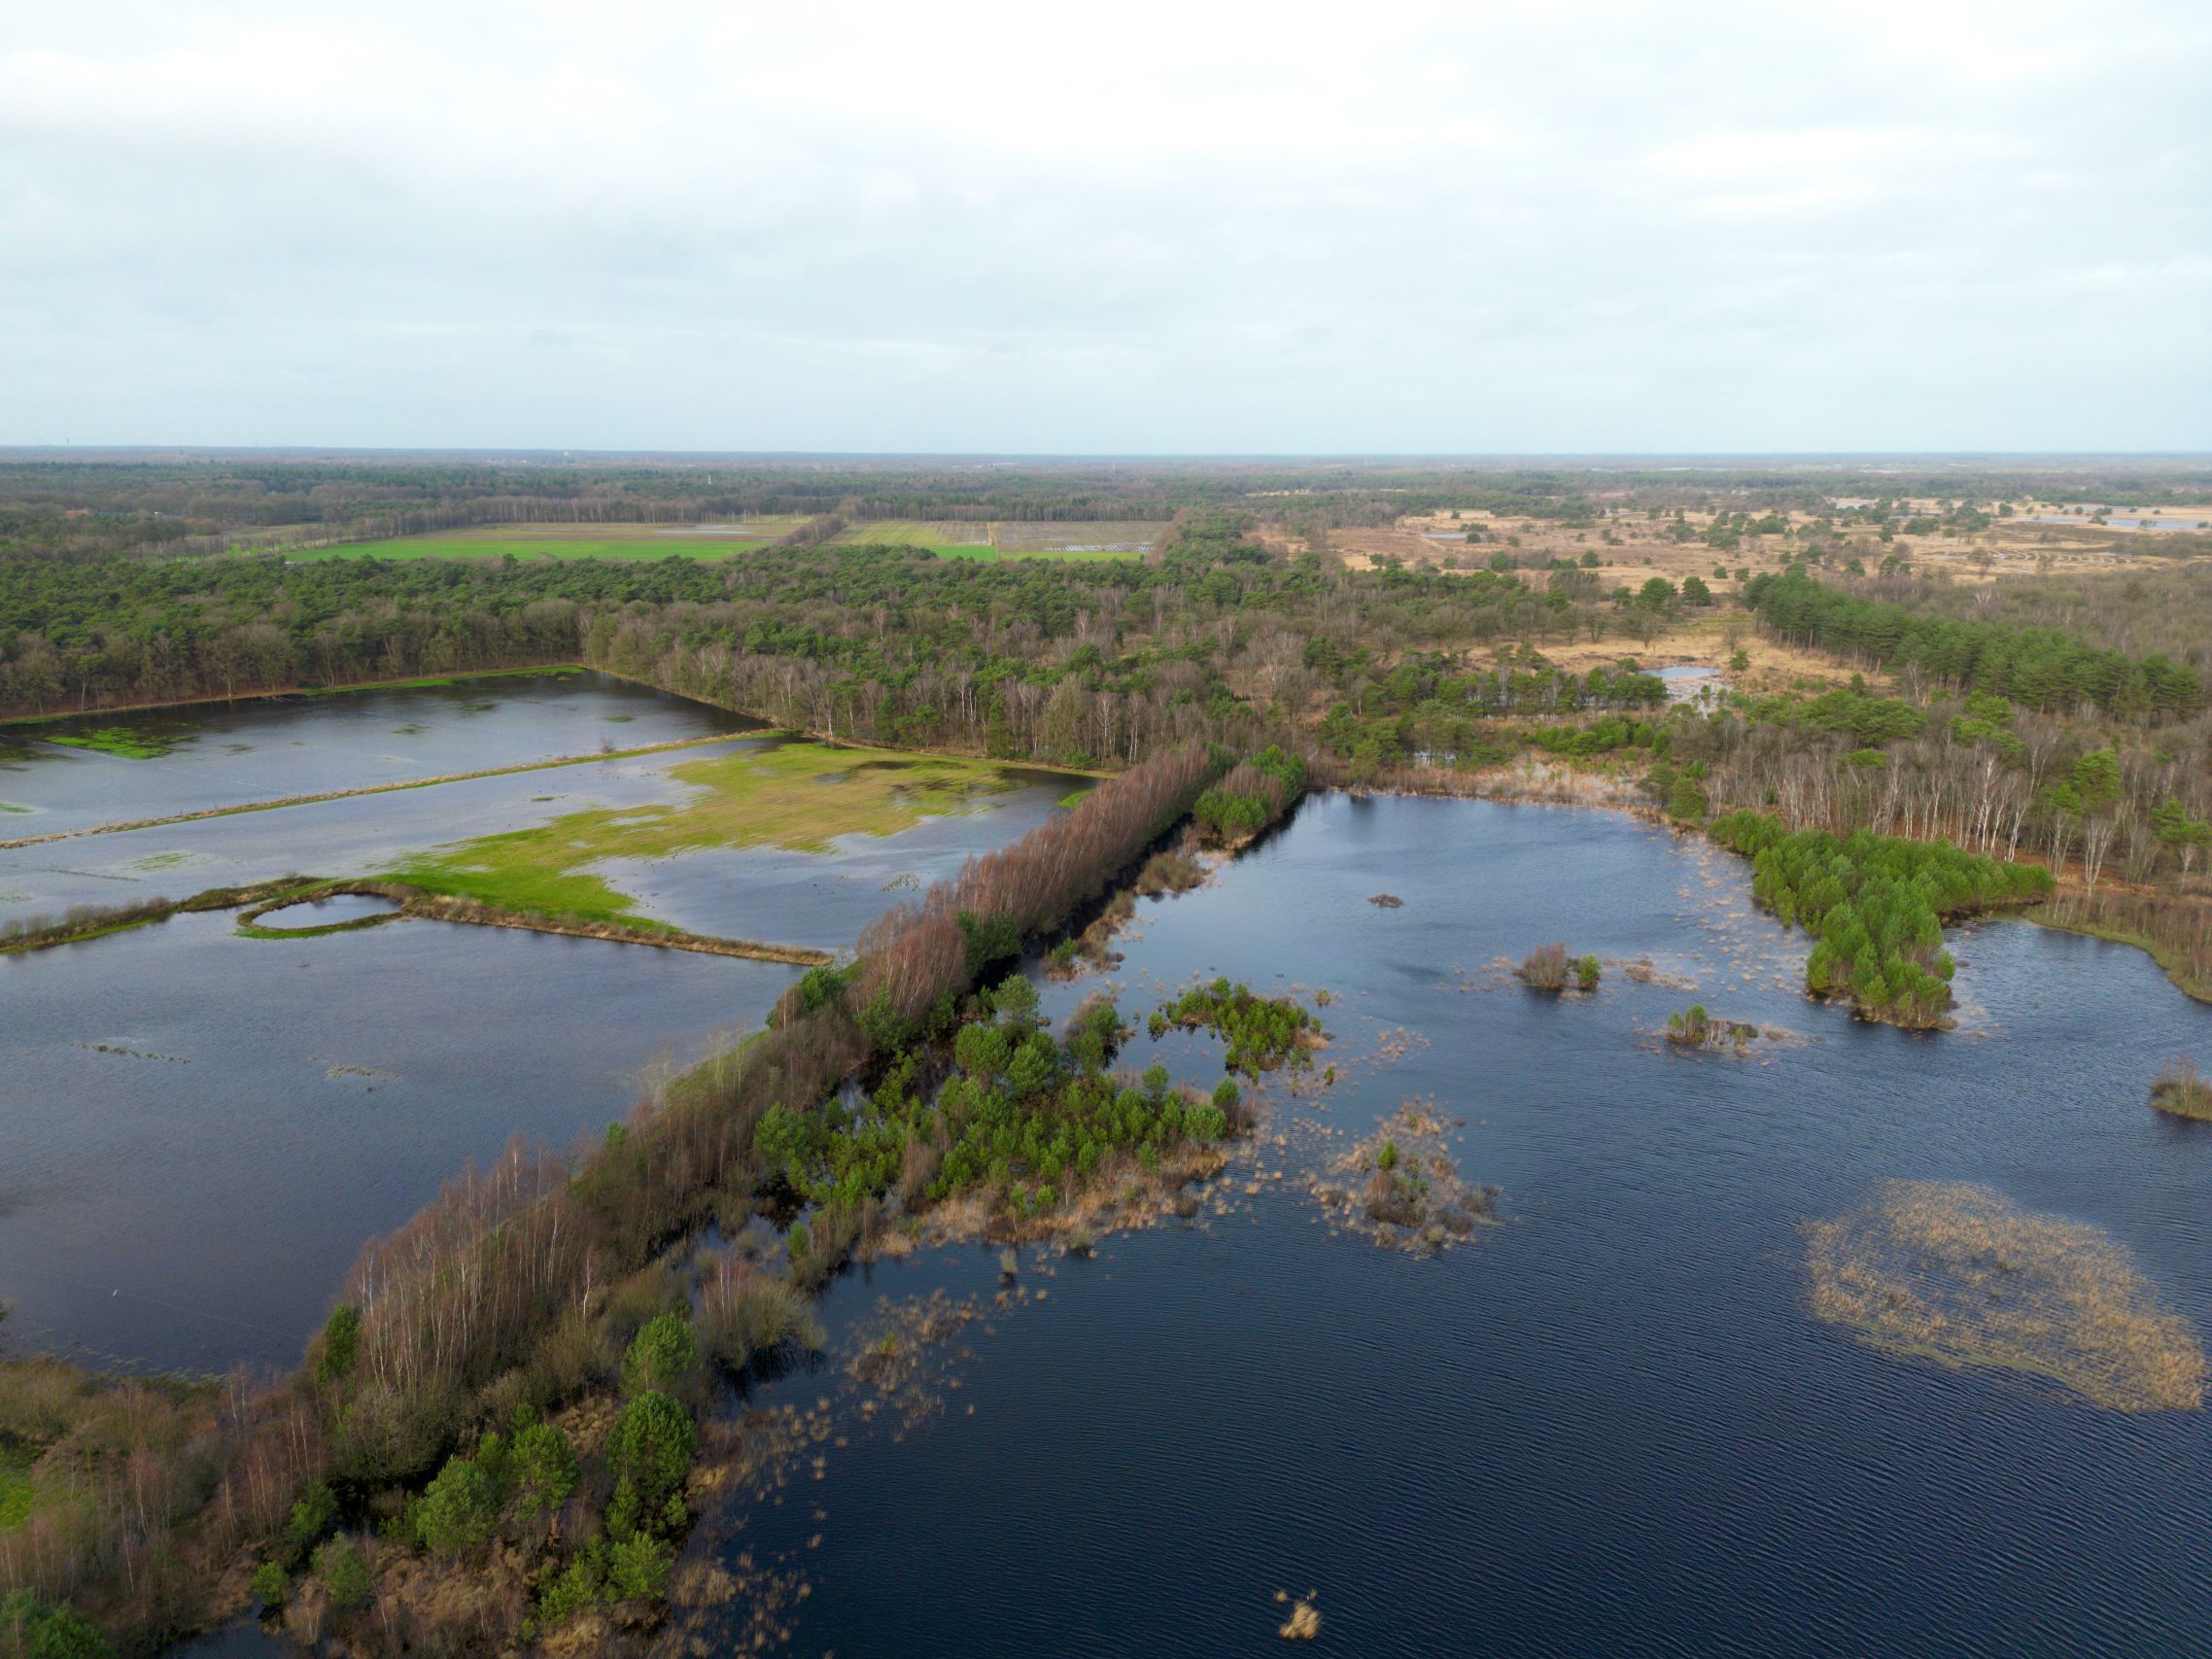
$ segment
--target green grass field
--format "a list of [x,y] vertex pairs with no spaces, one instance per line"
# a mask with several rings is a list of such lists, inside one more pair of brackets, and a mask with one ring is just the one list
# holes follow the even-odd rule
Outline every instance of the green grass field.
[[988,541],[988,527],[984,523],[970,522],[890,520],[870,522],[847,529],[836,538],[836,545],[862,546],[910,546],[923,548],[946,556],[991,557],[993,552]]
[[783,536],[804,521],[796,518],[770,518],[724,525],[498,525],[361,542],[299,552],[290,556],[301,560],[357,559],[496,558],[511,554],[520,558],[655,560],[675,556],[711,560],[726,558]]
[[887,520],[871,522],[848,529],[836,539],[842,545],[900,545],[923,548],[944,557],[987,562],[1044,558],[1091,560],[1141,559],[1155,548],[1165,525],[1132,520],[1073,523],[1035,523]]

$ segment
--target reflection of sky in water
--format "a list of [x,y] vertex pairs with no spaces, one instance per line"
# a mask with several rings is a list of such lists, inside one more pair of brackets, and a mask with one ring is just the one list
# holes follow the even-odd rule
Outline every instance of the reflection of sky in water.
[[536,826],[570,812],[678,803],[692,791],[669,776],[676,765],[727,751],[711,745],[659,755],[603,761],[62,841],[0,851],[0,917],[55,913],[77,904],[114,905],[252,882],[291,873],[337,877],[362,875],[432,846]]
[[[562,1146],[628,1110],[657,1063],[687,1064],[732,1034],[755,1029],[797,969],[724,957],[409,919],[300,941],[240,938],[228,915],[194,915],[73,947],[0,959],[0,1066],[8,1133],[0,1138],[0,1298],[12,1304],[11,1342],[83,1344],[103,1355],[221,1369],[236,1358],[287,1364],[327,1309],[360,1245],[406,1219],[467,1161],[490,1159],[516,1131]],[[301,906],[271,920],[305,921]]]
[[[0,803],[29,811],[0,812],[0,839],[476,770],[748,729],[758,724],[719,709],[595,674],[551,676],[500,676],[438,687],[365,691],[80,717],[64,722],[0,728]],[[42,742],[43,737],[112,727],[152,734],[176,745],[156,758],[133,759]]]
[[[1094,1262],[1022,1254],[1023,1301],[992,1308],[995,1249],[936,1253],[840,1281],[825,1311],[842,1359],[881,1328],[878,1297],[980,1292],[990,1311],[941,1416],[903,1437],[848,1409],[803,1502],[756,1504],[735,1545],[808,1574],[797,1649],[937,1656],[1238,1652],[1273,1642],[1278,1590],[1319,1590],[1326,1645],[1360,1654],[2192,1652],[2212,1573],[2212,1416],[2102,1414],[2022,1382],[1956,1373],[1873,1352],[1810,1320],[1800,1302],[1803,1221],[1838,1213],[1888,1177],[1970,1180],[2109,1230],[2199,1328],[2212,1324],[2212,1136],[2152,1113],[2143,1092],[2161,1054],[2212,1050],[2212,1023],[2138,952],[1999,919],[1953,935],[1980,1040],[1872,1027],[1799,994],[1806,940],[1752,908],[1744,860],[1619,814],[1469,802],[1329,797],[1199,891],[1140,906],[1121,971],[1044,990],[1055,1016],[1108,984],[1132,1015],[1195,975],[1242,977],[1265,991],[1327,985],[1337,1087],[1294,1097],[1269,1083],[1270,1121],[1195,1225],[1105,1240]],[[1506,1223],[1433,1262],[1382,1251],[1319,1224],[1300,1177],[1409,1097],[1435,1101],[1469,1178],[1503,1184]],[[1688,1002],[1799,1034],[1750,1058],[1668,1054],[1649,1034]],[[1609,964],[1597,995],[1555,1000],[1496,980],[1490,966],[1556,938]],[[1218,1046],[1137,1036],[1123,1057],[1211,1082]],[[756,1402],[811,1405],[842,1384],[838,1369],[774,1384]],[[1646,956],[1697,988],[1631,984],[1621,964]]]
[[[534,827],[579,811],[680,804],[697,789],[672,777],[675,767],[773,739],[733,739],[729,749],[711,744],[664,754],[601,761],[0,850],[0,919],[56,915],[76,905],[114,906],[258,881],[293,873],[328,877],[365,876],[416,852],[478,837]],[[927,818],[894,836],[846,835],[825,854],[770,848],[692,850],[660,860],[613,859],[590,867],[619,890],[636,896],[640,913],[697,930],[746,938],[845,948],[879,912],[958,869],[965,857],[1003,845],[1042,821],[1079,780],[1058,777],[999,794],[977,794],[968,812]]]
[[687,929],[726,937],[839,948],[850,947],[862,927],[892,905],[917,898],[932,882],[954,876],[968,857],[1006,845],[1049,818],[1071,782],[1066,778],[976,799],[976,812],[926,818],[887,838],[858,833],[836,838],[829,853],[805,853],[771,847],[699,849],[657,860],[615,858],[589,867],[618,890],[635,895],[645,913]]

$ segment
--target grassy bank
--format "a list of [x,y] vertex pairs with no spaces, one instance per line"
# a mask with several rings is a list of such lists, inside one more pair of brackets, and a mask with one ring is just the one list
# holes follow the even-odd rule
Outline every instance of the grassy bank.
[[[211,889],[180,901],[157,899],[140,905],[113,908],[81,907],[60,919],[31,918],[0,925],[0,954],[10,954],[87,941],[156,922],[174,915],[246,907],[236,929],[242,936],[267,940],[297,940],[361,930],[410,917],[500,927],[812,967],[828,966],[834,953],[815,948],[698,934],[650,920],[600,922],[535,914],[428,891],[402,882],[377,880],[325,880],[290,876],[251,886]],[[389,898],[399,907],[394,912],[332,923],[295,927],[263,924],[261,918],[291,907],[347,893]]]

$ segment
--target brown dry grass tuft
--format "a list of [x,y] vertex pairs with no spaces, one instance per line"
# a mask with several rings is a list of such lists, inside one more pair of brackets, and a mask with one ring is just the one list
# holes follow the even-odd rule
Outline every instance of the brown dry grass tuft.
[[1514,970],[1516,977],[1530,988],[1557,992],[1565,989],[1568,980],[1568,952],[1564,943],[1554,942],[1532,950]]
[[2198,1409],[2202,1402],[2207,1360],[2194,1326],[2164,1305],[2124,1247],[2093,1227],[2021,1210],[1988,1188],[1958,1182],[1886,1182],[1864,1204],[1833,1220],[1807,1224],[1809,1305],[1816,1318],[1849,1328],[1877,1348],[1932,1359],[1953,1368],[1989,1366],[2049,1378],[2099,1406],[2122,1410]]
[[2207,1084],[2193,1059],[2177,1055],[2168,1061],[2154,1082],[2151,1093],[2152,1105],[2172,1115],[2202,1121],[2212,1121],[2212,1084]]
[[1416,1099],[1381,1121],[1374,1133],[1332,1160],[1324,1174],[1313,1179],[1312,1191],[1332,1226],[1366,1234],[1380,1244],[1419,1254],[1434,1254],[1467,1238],[1478,1225],[1495,1220],[1496,1190],[1463,1182],[1446,1134],[1446,1124],[1430,1101]]

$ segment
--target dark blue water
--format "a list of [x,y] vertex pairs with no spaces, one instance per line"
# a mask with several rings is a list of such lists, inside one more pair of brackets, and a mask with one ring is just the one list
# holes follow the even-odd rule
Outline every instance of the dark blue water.
[[[288,1365],[326,1313],[362,1243],[406,1220],[468,1160],[488,1161],[516,1131],[560,1147],[627,1111],[661,1073],[758,1025],[797,970],[745,960],[412,919],[299,941],[240,938],[229,914],[203,914],[0,962],[0,1299],[12,1305],[8,1340],[136,1365],[221,1370],[237,1361]],[[270,919],[304,924],[309,906]]]
[[[1330,1232],[1292,1178],[1203,1226],[1123,1236],[1023,1280],[1051,1293],[974,1331],[944,1414],[901,1442],[847,1412],[824,1475],[745,1515],[737,1544],[807,1574],[792,1651],[848,1655],[1215,1654],[1275,1647],[1276,1591],[1319,1591],[1323,1651],[1364,1655],[2200,1653],[2212,1648],[2212,1432],[2203,1413],[2116,1414],[2008,1374],[1954,1372],[1873,1351],[1803,1311],[1801,1224],[1848,1209],[1883,1179],[1963,1179],[2110,1231],[2200,1331],[2212,1323],[2212,1134],[2149,1110],[2147,1081],[2168,1052],[2212,1058],[2212,1011],[2186,1001],[2140,953],[2005,920],[1958,937],[1965,1028],[1936,1037],[1862,1025],[1794,993],[1804,944],[1751,912],[1737,860],[1613,815],[1469,803],[1329,797],[1205,890],[1146,907],[1120,980],[1126,1010],[1197,972],[1339,992],[1325,1016],[1351,1081],[1312,1101],[1273,1100],[1288,1145],[1259,1150],[1261,1169],[1297,1171],[1412,1096],[1455,1114],[1465,1172],[1503,1185],[1507,1223],[1431,1262]],[[1651,954],[1698,989],[1634,985],[1613,966],[1595,999],[1551,1001],[1489,984],[1484,964],[1554,938],[1612,959]],[[845,1341],[867,1336],[877,1296],[992,1287],[995,1252],[889,1264],[837,1286],[826,1312]],[[1648,1034],[1688,1001],[1797,1032],[1761,1060],[1666,1054]],[[836,1394],[835,1367],[765,1389],[760,1404]],[[1413,1034],[1400,1059],[1371,1063],[1391,1027]]]

